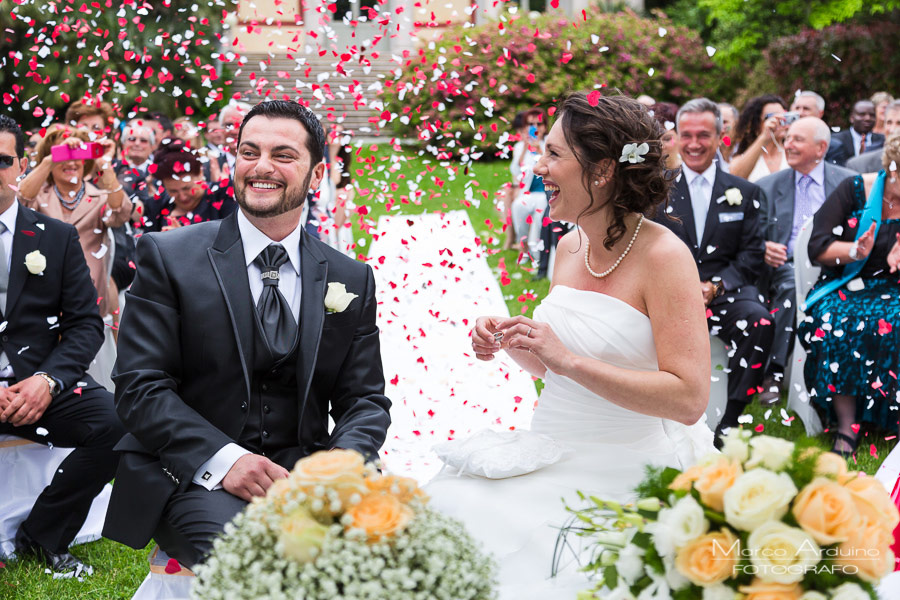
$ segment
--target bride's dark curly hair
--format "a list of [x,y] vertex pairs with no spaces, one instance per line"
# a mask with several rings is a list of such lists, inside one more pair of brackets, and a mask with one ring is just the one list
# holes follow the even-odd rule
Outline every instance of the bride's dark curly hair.
[[[606,187],[613,216],[603,244],[609,250],[626,234],[625,216],[635,212],[653,216],[657,208],[666,202],[674,175],[666,171],[661,138],[664,132],[662,127],[648,112],[645,107],[632,98],[621,95],[603,96],[590,100],[585,92],[576,92],[568,96],[560,106],[560,121],[566,141],[583,169],[582,182],[591,197],[591,204],[577,216],[576,221],[599,211],[605,206],[595,194],[599,188],[591,185],[591,181],[604,174],[608,181]],[[647,142],[650,151],[643,155],[644,161],[636,163],[620,162],[623,147],[630,143],[639,144]],[[602,173],[604,159],[612,161],[612,172]]]

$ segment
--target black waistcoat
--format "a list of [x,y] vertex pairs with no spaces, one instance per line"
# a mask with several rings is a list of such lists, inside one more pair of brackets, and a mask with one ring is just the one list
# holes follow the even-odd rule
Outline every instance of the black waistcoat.
[[299,397],[297,381],[299,346],[299,329],[291,352],[285,357],[274,357],[263,336],[259,319],[254,310],[254,345],[249,404],[246,408],[247,418],[238,440],[241,446],[255,453],[270,457],[286,448],[298,446]]

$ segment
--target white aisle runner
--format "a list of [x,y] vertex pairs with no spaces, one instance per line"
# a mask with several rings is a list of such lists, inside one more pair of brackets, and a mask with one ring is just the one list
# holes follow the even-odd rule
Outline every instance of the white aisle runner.
[[381,454],[387,471],[416,478],[422,484],[438,473],[442,464],[431,450],[432,445],[486,428],[501,430],[528,428],[537,396],[532,378],[502,352],[491,362],[475,360],[468,335],[478,315],[509,315],[499,284],[494,277],[464,210],[441,214],[405,215],[381,218],[368,256],[375,273],[379,306],[378,319],[387,396],[392,400],[392,424]]

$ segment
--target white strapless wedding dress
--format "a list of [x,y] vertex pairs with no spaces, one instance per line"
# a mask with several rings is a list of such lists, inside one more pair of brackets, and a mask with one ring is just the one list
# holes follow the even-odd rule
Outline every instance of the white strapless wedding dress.
[[[703,421],[691,426],[634,412],[608,401],[567,378],[548,372],[532,423],[532,431],[548,436],[571,451],[558,462],[523,475],[500,479],[488,479],[447,468],[426,486],[433,507],[464,522],[468,530],[499,562],[500,600],[574,599],[576,593],[589,586],[584,574],[578,571],[577,549],[564,552],[557,578],[550,577],[558,529],[570,516],[564,509],[563,497],[572,508],[582,506],[575,491],[623,502],[634,500],[633,487],[642,480],[646,463],[684,469],[714,450],[712,433]],[[549,324],[566,347],[576,353],[628,369],[647,371],[658,370],[656,351],[649,317],[626,303],[608,295],[556,285],[535,311],[535,319]],[[533,438],[523,447],[531,455],[523,458],[523,464],[533,464]],[[509,443],[505,443],[496,450],[500,461],[509,456]],[[578,537],[571,535],[568,543],[578,545]],[[655,399],[661,403],[669,400],[664,396]]]

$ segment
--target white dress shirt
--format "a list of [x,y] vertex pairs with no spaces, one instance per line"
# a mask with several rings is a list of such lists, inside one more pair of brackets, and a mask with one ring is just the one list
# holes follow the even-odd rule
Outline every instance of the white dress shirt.
[[[702,173],[698,173],[683,164],[682,167],[683,175],[685,176],[691,198],[691,202],[695,225],[696,236],[698,246],[701,242],[710,205],[712,198],[712,192],[716,174],[716,164],[714,160],[707,169]],[[695,185],[700,182],[694,183],[698,178],[702,178],[702,193],[697,193]]]
[[[290,234],[279,242],[272,240],[250,222],[240,209],[237,216],[238,224],[241,237],[250,289],[254,305],[258,302],[264,286],[261,276],[261,269],[252,262],[271,243],[280,243],[287,252],[289,260],[280,267],[279,274],[278,288],[289,304],[295,321],[299,323],[301,296],[300,267],[300,242],[303,229],[302,220]],[[200,485],[211,491],[222,488],[221,482],[238,459],[251,452],[235,443],[228,443],[198,468],[193,477],[193,483]]]
[[[0,221],[5,225],[5,229],[0,236],[0,243],[2,243],[5,252],[6,262],[2,266],[9,274],[11,263],[11,257],[13,246],[13,240],[16,222],[19,209],[19,204],[18,200],[14,200],[9,208],[0,215]],[[8,378],[15,376],[13,369],[5,352],[0,351],[0,377]]]

